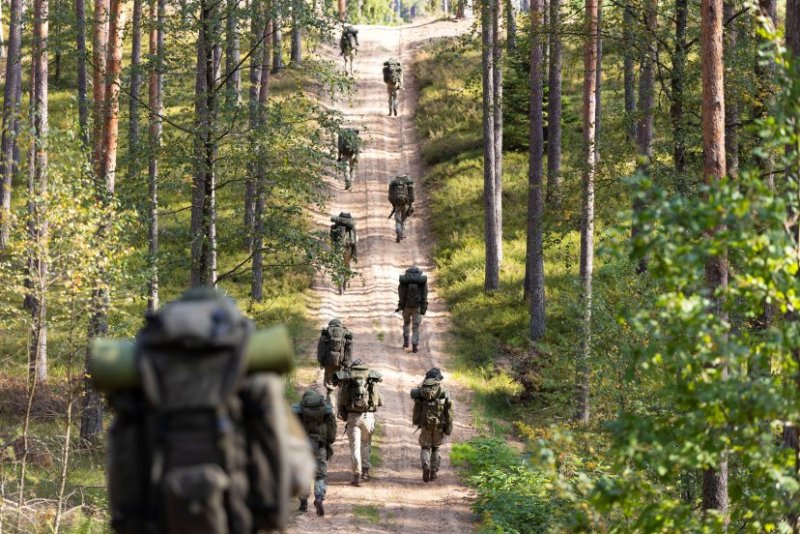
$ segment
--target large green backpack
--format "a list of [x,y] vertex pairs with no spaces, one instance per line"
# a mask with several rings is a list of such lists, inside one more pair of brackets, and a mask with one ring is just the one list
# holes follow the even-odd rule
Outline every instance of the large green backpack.
[[434,378],[426,378],[420,387],[411,390],[411,396],[415,403],[412,418],[412,424],[426,430],[431,431],[438,430],[449,436],[452,431],[454,413],[453,406],[446,389],[441,385],[440,381]]
[[336,377],[341,389],[339,397],[341,406],[345,408],[347,412],[374,412],[382,403],[382,398],[377,384],[382,381],[382,375],[377,371],[371,370],[365,365],[353,365],[349,371],[336,372]]
[[408,175],[396,176],[390,183],[388,198],[393,207],[401,209],[411,205],[415,202],[415,193],[413,180],[411,180]]
[[397,84],[401,81],[402,73],[402,67],[400,61],[395,58],[391,58],[384,62],[382,71],[384,82],[387,83]]
[[315,391],[311,390],[304,393],[300,403],[296,407],[295,411],[299,416],[303,426],[310,439],[315,442],[328,442],[327,428],[325,418],[333,416],[333,411],[331,405],[325,401],[325,397]]
[[336,367],[348,366],[352,347],[352,333],[345,327],[339,319],[334,319],[330,321],[328,327],[322,328],[317,349],[317,360],[320,366],[327,367],[329,366]]
[[410,267],[404,274],[400,276],[400,283],[399,287],[400,299],[405,307],[420,307],[424,312],[427,308],[427,278],[418,267]]
[[335,243],[340,243],[344,245],[354,245],[357,243],[356,222],[349,212],[342,212],[337,216],[330,217],[332,222],[330,233],[331,240]]
[[283,397],[284,383],[278,375],[246,374],[244,352],[253,327],[231,300],[210,289],[192,290],[178,300],[149,315],[135,342],[137,386],[109,392],[109,401],[116,414],[109,436],[108,488],[112,529],[124,533],[248,533],[261,529],[280,529],[286,525],[291,497],[309,483],[313,474],[313,460],[300,426]]
[[342,55],[344,55],[356,49],[358,45],[358,30],[351,26],[346,26],[340,38],[340,51]]
[[358,154],[360,151],[361,140],[359,134],[359,130],[352,128],[342,128],[339,130],[338,143],[338,150],[340,155],[351,156]]

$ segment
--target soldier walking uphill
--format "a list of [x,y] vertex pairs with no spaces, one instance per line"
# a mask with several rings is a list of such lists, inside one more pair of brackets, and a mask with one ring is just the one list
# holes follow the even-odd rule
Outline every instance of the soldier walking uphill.
[[395,58],[391,58],[384,62],[382,71],[384,81],[387,87],[388,100],[389,106],[389,116],[393,115],[397,117],[398,111],[398,102],[399,92],[403,87],[402,67],[399,60]]
[[403,349],[409,349],[409,334],[411,334],[412,352],[417,353],[419,342],[419,332],[422,316],[426,314],[428,302],[427,276],[423,274],[419,267],[414,266],[406,270],[405,274],[401,275],[398,290],[399,300],[396,312],[402,312],[403,320]]
[[[344,27],[343,32],[340,38],[340,55],[344,57],[345,73],[352,76],[354,72],[353,62],[359,46],[358,39],[358,31],[352,26],[348,25]],[[348,62],[349,64],[349,73],[348,70]]]
[[357,241],[356,224],[354,219],[349,212],[342,212],[337,216],[331,217],[332,224],[330,230],[331,243],[334,250],[341,250],[343,254],[343,269],[335,275],[336,281],[341,295],[347,287],[351,271],[351,261],[358,262],[357,253]]
[[349,371],[341,371],[335,374],[336,383],[340,388],[338,399],[338,417],[346,422],[346,430],[350,447],[353,478],[351,484],[355,486],[360,486],[362,480],[366,481],[370,480],[370,461],[372,436],[375,429],[375,413],[378,407],[382,406],[382,400],[377,384],[382,381],[381,373],[370,369],[362,360],[355,360]]
[[338,152],[337,161],[344,162],[346,166],[345,175],[345,190],[350,190],[352,187],[352,183],[358,163],[358,159],[360,152],[360,141],[359,130],[351,128],[341,128],[339,131],[337,148]]
[[339,319],[332,319],[326,327],[322,328],[317,350],[317,361],[324,370],[324,383],[327,390],[327,400],[332,405],[336,405],[334,379],[335,373],[342,370],[349,371],[352,361],[352,334]]
[[408,175],[396,176],[390,183],[389,188],[388,197],[393,209],[389,217],[394,216],[395,221],[396,241],[398,243],[406,237],[405,232],[405,220],[414,213],[414,208],[413,204],[415,200],[414,182],[410,179]]
[[420,387],[411,390],[411,396],[414,401],[412,423],[420,429],[419,444],[421,448],[421,462],[424,482],[436,480],[440,466],[440,458],[438,450],[442,444],[445,435],[449,436],[452,432],[454,415],[453,405],[446,390],[442,385],[443,377],[439,368],[432,368],[427,373]]
[[[318,516],[324,516],[324,501],[327,489],[327,462],[333,455],[332,445],[336,437],[336,423],[332,407],[322,395],[310,389],[304,393],[300,403],[293,407],[303,426],[309,438],[316,461],[316,467],[314,487],[314,505]],[[300,511],[307,511],[309,491],[308,486],[300,495]]]

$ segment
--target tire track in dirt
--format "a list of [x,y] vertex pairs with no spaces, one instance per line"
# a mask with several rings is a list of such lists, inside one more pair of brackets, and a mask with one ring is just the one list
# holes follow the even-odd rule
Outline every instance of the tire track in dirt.
[[[372,469],[373,479],[358,488],[350,487],[349,446],[340,421],[334,457],[329,463],[328,494],[325,502],[326,516],[320,519],[312,511],[295,516],[288,532],[418,532],[461,533],[473,530],[470,508],[472,493],[462,485],[449,464],[450,443],[466,439],[474,433],[468,393],[448,378],[445,343],[449,328],[446,306],[436,293],[436,276],[431,259],[432,242],[426,219],[428,212],[414,120],[417,92],[412,63],[417,49],[431,39],[455,35],[467,30],[468,22],[440,21],[394,28],[359,26],[360,51],[355,63],[356,91],[350,100],[337,106],[345,115],[348,123],[360,128],[366,140],[352,190],[345,192],[341,183],[331,181],[332,197],[327,207],[330,214],[349,211],[356,217],[359,236],[359,278],[352,280],[350,289],[340,297],[329,279],[319,278],[313,288],[320,303],[315,313],[320,325],[337,316],[354,332],[354,357],[363,359],[383,374],[384,407],[377,413],[379,435],[372,443],[379,450],[380,464]],[[439,480],[426,485],[421,479],[418,438],[410,422],[412,402],[407,391],[416,386],[428,368],[435,366],[442,368],[457,411],[453,435],[440,450],[443,457]],[[418,265],[429,274],[429,308],[421,326],[420,353],[413,355],[402,350],[402,318],[393,312],[396,306],[398,276],[410,265]],[[395,244],[393,220],[386,220],[391,209],[386,198],[389,180],[397,174],[410,174],[417,182],[417,211],[407,226],[408,240]],[[383,60],[400,55],[404,69],[405,89],[401,95],[400,117],[387,117],[388,99],[381,72]],[[315,214],[316,223],[325,228],[329,223],[327,214]],[[312,385],[323,392],[321,371]],[[323,52],[335,56],[335,48],[326,46]]]

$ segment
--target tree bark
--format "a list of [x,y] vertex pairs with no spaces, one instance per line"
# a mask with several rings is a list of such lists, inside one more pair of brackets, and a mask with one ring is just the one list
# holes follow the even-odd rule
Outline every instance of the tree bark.
[[598,0],[585,0],[586,34],[584,48],[583,126],[583,198],[581,232],[580,277],[581,281],[582,333],[579,351],[576,364],[577,376],[576,409],[576,420],[587,424],[590,416],[589,385],[589,365],[591,350],[592,318],[592,290],[594,247],[594,186],[596,167],[595,137],[596,73],[598,46]]
[[163,82],[164,35],[165,17],[165,0],[150,0],[150,19],[151,23],[149,39],[149,53],[154,59],[150,70],[148,99],[149,113],[149,156],[148,175],[149,203],[148,246],[150,274],[148,288],[148,311],[154,312],[159,306],[159,264],[158,259],[159,249],[158,190],[159,166],[159,158],[161,145],[163,102],[162,92]]
[[338,19],[343,22],[347,19],[346,13],[346,0],[338,0]]
[[543,160],[543,52],[544,30],[543,26],[544,12],[543,0],[532,0],[530,13],[531,21],[531,48],[529,146],[529,186],[527,236],[527,271],[530,324],[529,334],[532,341],[540,341],[545,335],[545,291],[543,249]]
[[240,74],[239,70],[240,54],[240,47],[238,31],[238,0],[227,0],[226,27],[226,61],[225,66],[227,74],[226,87],[226,97],[228,105],[234,105],[238,104],[240,97]]
[[142,0],[134,0],[133,5],[131,61],[129,99],[129,129],[128,133],[129,171],[129,179],[133,181],[138,179],[140,171],[139,156],[140,156],[139,123],[138,109],[139,105],[141,78],[140,72],[141,68],[142,30]]
[[290,63],[295,68],[300,67],[302,63],[302,35],[303,13],[304,5],[302,0],[294,0],[292,7],[292,19],[291,40]]
[[[249,76],[249,124],[252,136],[255,132],[258,122],[258,99],[262,60],[267,48],[266,38],[261,31],[262,25],[266,26],[260,10],[260,2],[253,0],[251,4],[251,11],[250,24],[251,38],[250,47],[253,52],[250,57]],[[245,182],[244,207],[244,218],[243,222],[245,230],[247,248],[249,252],[253,252],[253,228],[255,204],[255,172],[254,163],[250,162]]]
[[284,67],[282,53],[283,44],[280,18],[277,14],[272,18],[273,22],[272,43],[272,68],[271,70],[272,74],[278,74]]
[[493,46],[493,74],[494,96],[493,100],[494,130],[495,169],[494,173],[495,187],[494,197],[495,203],[495,219],[497,243],[498,268],[502,264],[503,254],[502,196],[503,184],[502,176],[503,166],[503,104],[502,37],[502,0],[493,0],[493,28],[492,32]]
[[[723,9],[722,0],[701,0],[701,53],[703,58],[702,67],[702,119],[704,162],[704,178],[707,184],[712,185],[726,175],[725,160],[725,114],[723,48]],[[715,510],[727,518],[728,512],[728,468],[726,454],[723,450],[719,464],[704,471],[702,504],[703,510]],[[717,315],[724,313],[717,293],[727,285],[728,275],[727,260],[724,255],[717,255],[710,258],[706,266],[706,284]]]
[[786,7],[785,24],[786,44],[789,51],[795,59],[800,55],[800,0],[787,0]]
[[602,107],[601,103],[602,75],[603,47],[602,31],[603,23],[603,13],[602,0],[598,0],[597,31],[597,63],[595,81],[596,79],[595,100],[596,98],[595,111],[595,161],[599,161],[601,129],[601,121]]
[[89,144],[89,128],[88,124],[89,110],[87,82],[86,61],[87,56],[86,45],[86,27],[85,0],[75,0],[77,65],[77,91],[80,137],[84,148],[88,148]]
[[2,187],[0,191],[0,249],[7,247],[10,232],[10,225],[12,182],[16,171],[15,159],[14,155],[16,146],[17,122],[19,118],[21,90],[21,44],[23,0],[11,0],[10,13],[8,48],[4,94],[2,124],[2,139],[0,143],[0,171],[2,179]]
[[558,202],[560,195],[561,178],[560,174],[561,158],[561,125],[562,103],[562,59],[561,22],[561,0],[550,0],[550,32],[549,39],[550,47],[548,81],[547,164],[547,204],[553,204]]
[[102,129],[104,115],[106,80],[106,69],[108,38],[108,18],[109,0],[94,0],[94,18],[92,59],[94,67],[93,76],[94,122],[94,140],[93,158],[95,175],[97,180],[101,180],[103,176],[100,167],[102,159],[101,155],[103,142]]
[[623,32],[624,36],[623,43],[624,48],[623,55],[624,101],[626,119],[628,126],[627,134],[630,141],[635,143],[636,137],[636,122],[635,118],[636,110],[634,45],[632,35],[634,28],[634,18],[630,4],[626,2],[623,7]]
[[[638,173],[647,176],[649,172],[650,164],[653,154],[654,93],[655,87],[655,64],[657,53],[655,34],[657,27],[657,0],[648,0],[645,9],[645,41],[643,48],[639,86],[640,119],[637,128]],[[646,206],[644,201],[638,194],[634,199],[633,206],[634,218],[641,215]],[[648,259],[645,255],[639,261],[637,272],[642,273],[647,271]],[[638,223],[635,219],[631,231],[631,237],[635,240],[642,231]]]
[[686,167],[686,138],[684,111],[684,97],[687,51],[686,33],[687,27],[688,0],[675,0],[675,48],[673,53],[672,64],[670,114],[673,132],[673,163],[677,176],[677,189],[682,195],[687,193],[687,186],[685,178]]
[[496,290],[499,286],[499,273],[500,267],[498,242],[502,236],[497,235],[496,206],[495,156],[494,98],[493,41],[492,4],[493,0],[484,0],[481,4],[482,50],[483,117],[483,163],[484,187],[485,261],[485,276],[484,289],[488,291]]
[[[735,88],[731,86],[726,86],[725,97],[725,121],[726,173],[733,178],[738,177],[739,161],[738,126],[739,120],[739,103]],[[733,24],[724,29],[724,44],[728,57],[735,54],[737,43],[737,27]],[[723,7],[723,20],[731,20],[735,13],[735,5],[733,1],[726,0]],[[735,65],[731,64],[729,70],[736,69]]]
[[510,55],[515,53],[517,48],[516,37],[517,30],[516,17],[516,12],[515,12],[512,0],[506,0],[506,6],[507,34],[506,47],[507,51]]
[[[755,100],[756,104],[754,114],[758,118],[763,118],[767,116],[772,103],[775,90],[773,81],[774,77],[774,62],[770,60],[765,61],[757,57],[755,70],[758,86],[758,95]],[[765,19],[769,27],[775,29],[777,25],[777,0],[758,0],[758,7],[759,15]],[[770,188],[774,190],[774,160],[770,153],[767,158],[761,161],[762,174],[766,177],[766,181]],[[756,39],[759,47],[767,46],[766,41],[758,35]]]

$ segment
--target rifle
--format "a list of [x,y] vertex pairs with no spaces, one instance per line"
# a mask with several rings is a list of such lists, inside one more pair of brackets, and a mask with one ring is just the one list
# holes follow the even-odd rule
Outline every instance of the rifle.
[[393,206],[392,212],[390,214],[387,218],[387,219],[391,219],[394,215],[396,212],[396,207]]

